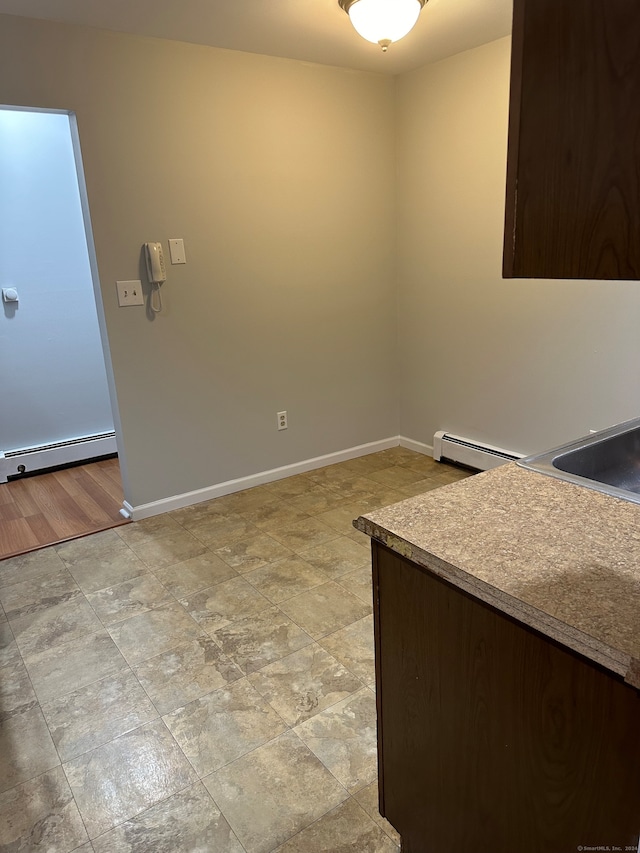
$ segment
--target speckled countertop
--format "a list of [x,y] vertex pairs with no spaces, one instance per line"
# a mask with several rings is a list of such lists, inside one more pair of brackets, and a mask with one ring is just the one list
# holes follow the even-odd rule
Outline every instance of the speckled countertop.
[[354,524],[359,530],[467,592],[620,675],[631,685],[640,689],[640,505],[519,468],[514,462],[362,516]]

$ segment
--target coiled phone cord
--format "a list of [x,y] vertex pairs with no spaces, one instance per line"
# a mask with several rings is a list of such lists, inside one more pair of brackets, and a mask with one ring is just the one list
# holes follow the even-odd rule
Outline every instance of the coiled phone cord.
[[[150,302],[151,308],[154,313],[160,313],[162,309],[161,283],[157,282],[152,282],[152,290]],[[157,303],[154,298],[157,292]]]

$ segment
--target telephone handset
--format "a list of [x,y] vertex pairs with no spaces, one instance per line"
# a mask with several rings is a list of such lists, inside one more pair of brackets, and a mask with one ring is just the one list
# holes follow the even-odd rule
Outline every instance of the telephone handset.
[[[150,305],[154,313],[159,313],[162,309],[162,298],[160,290],[160,286],[166,279],[166,270],[163,253],[162,244],[159,242],[147,242],[144,246],[148,280],[154,289],[151,294]],[[157,305],[154,299],[154,293],[157,293]]]
[[160,284],[166,280],[166,270],[161,242],[149,242],[145,244],[145,253],[148,279],[151,283]]

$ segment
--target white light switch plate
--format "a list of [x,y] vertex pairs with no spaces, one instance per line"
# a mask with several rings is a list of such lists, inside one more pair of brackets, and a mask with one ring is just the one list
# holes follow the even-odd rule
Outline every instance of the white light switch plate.
[[172,264],[186,264],[186,257],[183,239],[168,239],[171,261]]
[[119,307],[123,307],[137,305],[144,305],[144,299],[141,280],[134,280],[130,281],[116,281]]

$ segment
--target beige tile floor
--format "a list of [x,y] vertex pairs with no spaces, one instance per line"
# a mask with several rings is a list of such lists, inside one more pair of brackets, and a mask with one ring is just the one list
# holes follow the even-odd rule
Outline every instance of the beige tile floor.
[[0,850],[57,853],[316,853],[339,850],[392,853],[398,849],[398,835],[377,813],[375,707],[369,542],[350,523],[360,513],[455,481],[469,474],[402,448],[395,448],[0,562]]

